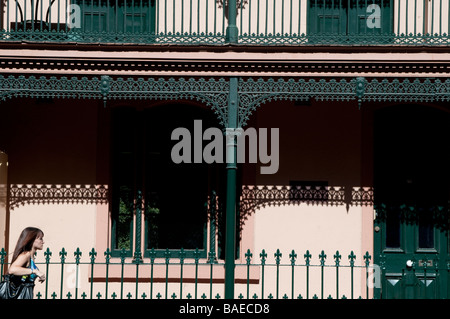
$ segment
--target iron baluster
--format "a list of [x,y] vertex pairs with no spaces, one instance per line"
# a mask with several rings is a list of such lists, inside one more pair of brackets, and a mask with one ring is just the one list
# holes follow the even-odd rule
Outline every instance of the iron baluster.
[[[64,247],[63,247],[60,253],[59,253],[61,261],[61,277],[60,294],[60,299],[62,299],[63,295],[63,285],[64,279],[63,281],[64,275],[64,267],[65,261],[67,254],[67,253]],[[54,292],[55,296],[56,298],[56,294]]]
[[264,278],[265,280],[264,274],[265,266],[267,255],[267,254],[264,249],[263,249],[261,253],[260,252],[261,264],[261,297],[264,298]]
[[50,258],[52,254],[52,253],[48,247],[44,253],[46,265],[46,277],[47,277],[45,289],[45,299],[49,298],[48,297],[48,284],[49,270]]
[[150,258],[150,299],[153,299],[153,288],[154,270],[154,266],[156,255],[155,248],[154,250],[153,246],[149,254]]
[[342,256],[339,253],[339,251],[336,251],[336,254],[334,255],[336,271],[336,299],[339,299],[339,272],[340,260]]
[[215,262],[216,256],[214,251],[210,251],[208,254],[208,258],[207,262],[209,263],[210,267],[210,299],[212,299],[213,283],[213,266]]
[[289,256],[290,257],[291,265],[291,298],[294,299],[294,285],[295,279],[294,281],[295,269],[295,263],[297,256],[297,255],[293,249]]
[[274,254],[276,265],[276,297],[278,300],[279,294],[279,271],[282,254],[278,248],[275,254]]
[[92,250],[89,252],[91,268],[91,279],[90,292],[90,296],[91,300],[93,296],[93,291],[94,275],[94,271],[95,259],[97,255],[97,253],[93,247]]
[[184,261],[186,254],[186,253],[182,247],[179,253],[180,265],[180,299],[184,298],[183,297],[183,293],[182,295],[183,289],[183,269]]
[[354,268],[356,256],[352,250],[349,256],[348,255],[350,265],[351,273],[351,299],[355,298],[354,297]]
[[[78,299],[78,283],[79,277],[78,279],[79,273],[79,269],[80,259],[82,255],[82,253],[78,247],[74,253],[75,259],[75,265],[76,269],[75,270],[76,274],[75,279],[75,299]],[[93,281],[93,279],[91,276],[91,280]]]
[[304,254],[306,270],[306,298],[309,299],[309,274],[310,260],[312,256],[309,251],[308,249],[305,254]]
[[250,250],[249,248],[246,253],[245,253],[247,269],[247,287],[246,285],[247,291],[247,299],[249,299],[249,286],[250,278],[249,280],[250,274],[250,269],[251,259],[253,255]]
[[194,287],[195,292],[194,295],[195,299],[197,299],[198,277],[198,269],[199,263],[200,253],[198,249],[199,248],[196,248],[194,254],[195,272],[195,289]]
[[327,256],[324,252],[323,249],[320,255],[319,255],[321,270],[321,299],[323,299],[324,287],[324,274],[325,260]]
[[123,247],[120,254],[121,268],[121,276],[120,293],[120,298],[123,299],[123,293],[124,275],[124,268],[125,260],[127,253],[125,249]]
[[370,252],[366,252],[366,253],[363,258],[364,258],[365,262],[366,276],[366,298],[370,297],[369,296],[369,286],[370,286],[368,281],[369,279],[369,268],[371,257],[369,253]]
[[168,278],[169,268],[171,253],[168,248],[167,248],[164,254],[165,260],[165,274],[166,272],[165,281],[165,299],[167,299],[168,293]]
[[105,298],[108,299],[108,294],[109,276],[109,271],[110,259],[112,254],[109,248],[107,248],[105,252],[104,251],[106,270],[105,277]]

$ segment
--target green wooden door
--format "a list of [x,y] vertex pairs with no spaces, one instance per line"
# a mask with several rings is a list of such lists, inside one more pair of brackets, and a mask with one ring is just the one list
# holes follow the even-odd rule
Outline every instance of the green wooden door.
[[449,230],[450,170],[449,166],[450,158],[446,150],[450,142],[450,117],[448,113],[429,108],[409,105],[402,107],[395,107],[379,111],[375,118],[375,127],[374,170],[376,218],[374,225],[374,263],[383,270],[377,295],[381,298],[449,298],[448,265],[449,253],[448,228]]
[[361,44],[361,40],[369,41],[375,36],[386,35],[392,32],[393,28],[393,5],[392,0],[310,0],[308,8],[308,33],[311,40],[324,38],[329,40],[333,39],[339,42],[346,42],[353,40]]

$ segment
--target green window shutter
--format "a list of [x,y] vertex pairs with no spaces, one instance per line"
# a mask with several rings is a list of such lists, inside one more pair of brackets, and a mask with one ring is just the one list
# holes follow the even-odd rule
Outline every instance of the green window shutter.
[[151,34],[155,32],[156,24],[156,11],[155,0],[142,0],[138,1],[126,0],[113,0],[109,1],[95,0],[76,0],[75,4],[79,6],[81,11],[81,31],[88,32],[126,33]]
[[385,34],[393,31],[393,27],[391,1],[389,0],[372,0],[368,1],[364,0],[352,0],[348,9],[348,30],[349,34]]
[[344,35],[385,34],[392,33],[393,29],[393,0],[310,0],[308,7],[308,34],[313,35]]
[[323,35],[328,34],[347,34],[347,14],[346,5],[344,5],[338,1],[322,0],[310,0],[309,5],[309,9],[308,28],[309,34],[319,34]]

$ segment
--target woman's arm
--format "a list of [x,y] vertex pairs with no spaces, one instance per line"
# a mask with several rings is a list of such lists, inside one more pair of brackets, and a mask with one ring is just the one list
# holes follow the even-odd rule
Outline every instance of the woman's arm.
[[30,259],[30,252],[26,252],[21,254],[17,257],[17,258],[11,265],[9,268],[8,273],[16,276],[31,275],[33,271],[29,268],[27,268],[27,265]]
[[31,256],[31,252],[27,252],[20,254],[14,262],[13,262],[8,271],[8,273],[14,275],[19,276],[30,275],[34,273],[38,277],[40,282],[41,282],[45,281],[46,277],[44,273],[37,269],[32,270],[31,268],[27,267],[28,261],[29,261]]

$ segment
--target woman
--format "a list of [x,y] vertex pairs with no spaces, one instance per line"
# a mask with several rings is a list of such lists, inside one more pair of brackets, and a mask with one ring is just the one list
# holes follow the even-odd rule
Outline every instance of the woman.
[[20,235],[14,251],[10,268],[9,266],[8,274],[12,275],[11,280],[18,286],[21,282],[27,284],[29,292],[25,298],[32,298],[33,296],[32,290],[33,290],[35,278],[38,278],[40,282],[44,282],[46,278],[44,273],[37,268],[34,261],[34,257],[37,250],[42,250],[44,242],[43,240],[44,234],[40,229],[33,227],[26,227]]

